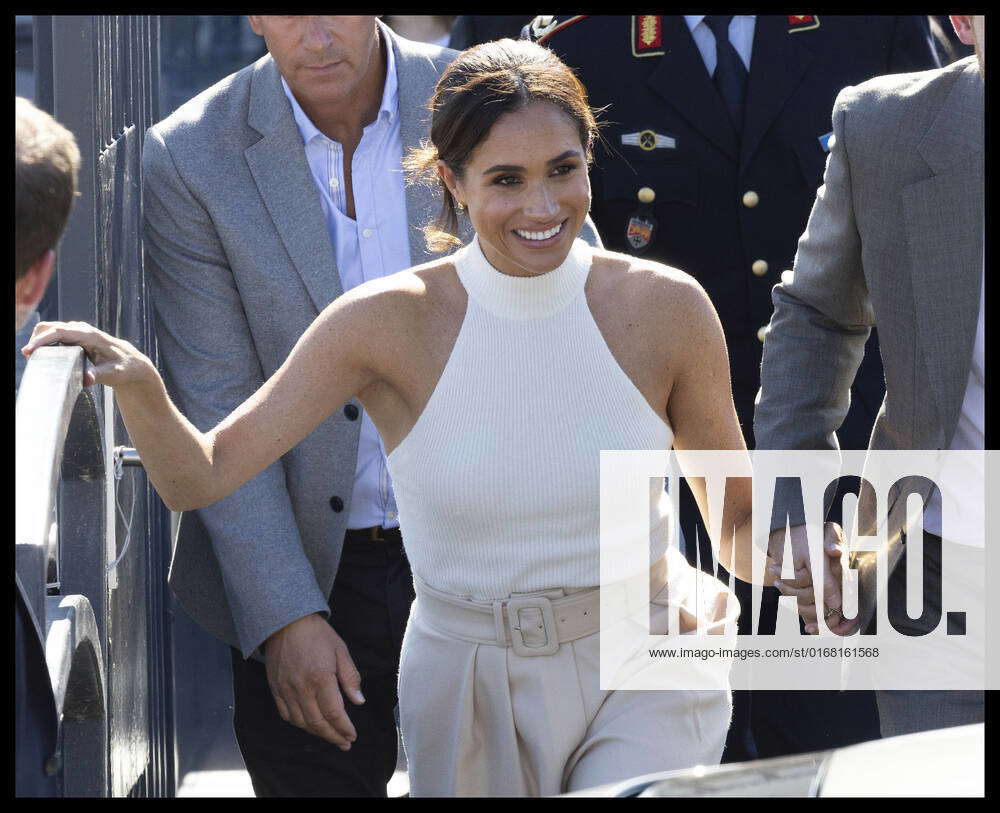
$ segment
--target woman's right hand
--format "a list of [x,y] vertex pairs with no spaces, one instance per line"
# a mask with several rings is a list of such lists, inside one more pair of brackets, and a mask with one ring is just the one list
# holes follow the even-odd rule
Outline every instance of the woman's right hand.
[[141,455],[144,469],[167,507],[174,511],[191,510],[218,499],[213,493],[216,483],[213,465],[212,445],[171,403],[156,368],[148,358],[128,342],[110,335],[84,322],[41,322],[35,327],[31,337],[21,352],[29,358],[38,348],[56,343],[81,347],[92,364],[84,369],[84,387],[99,383],[115,388],[115,400],[131,442]]
[[41,322],[36,325],[28,342],[20,351],[28,358],[38,347],[55,344],[82,346],[93,366],[86,369],[84,375],[84,386],[103,384],[117,389],[158,383],[159,375],[150,359],[128,342],[105,333],[85,322]]

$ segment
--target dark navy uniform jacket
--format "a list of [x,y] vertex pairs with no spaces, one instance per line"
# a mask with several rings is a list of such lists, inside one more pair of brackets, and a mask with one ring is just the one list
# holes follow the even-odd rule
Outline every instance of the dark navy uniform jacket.
[[[833,103],[840,89],[881,74],[922,70],[937,66],[926,16],[756,16],[742,137],[739,141],[683,16],[537,17],[525,31],[576,70],[594,107],[608,106],[604,114],[606,145],[596,148],[591,214],[608,249],[643,255],[691,273],[706,289],[719,313],[729,348],[735,403],[748,443],[752,444],[753,401],[758,390],[762,340],[759,334],[772,315],[771,290],[791,263],[824,174]],[[855,385],[852,410],[840,433],[844,448],[865,448],[884,391],[881,364],[872,343]],[[655,196],[651,205],[640,202],[640,190]],[[634,241],[638,249],[626,239],[631,220]]]

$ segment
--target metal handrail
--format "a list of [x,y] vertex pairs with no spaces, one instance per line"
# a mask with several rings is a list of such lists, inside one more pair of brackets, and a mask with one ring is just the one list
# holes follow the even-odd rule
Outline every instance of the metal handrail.
[[[64,795],[104,796],[107,791],[107,702],[101,625],[92,602],[103,608],[103,584],[93,584],[87,594],[62,595],[58,578],[54,585],[50,578],[50,563],[61,561],[57,517],[60,483],[64,480],[104,481],[105,473],[103,454],[104,445],[92,395],[82,387],[86,358],[80,347],[43,347],[36,350],[26,366],[17,395],[15,439],[15,535],[16,569],[27,599],[45,637],[45,658],[60,723],[60,752],[66,758],[54,760],[63,767],[62,786]],[[92,510],[99,514],[105,507],[97,503]],[[103,550],[103,539],[96,540],[98,550]]]
[[64,447],[75,407],[81,392],[85,360],[84,351],[78,347],[42,347],[35,351],[25,369],[17,396],[15,418],[15,529],[16,567],[37,618],[44,619],[44,598],[46,594],[47,567],[53,541],[50,537],[56,521],[56,504]]

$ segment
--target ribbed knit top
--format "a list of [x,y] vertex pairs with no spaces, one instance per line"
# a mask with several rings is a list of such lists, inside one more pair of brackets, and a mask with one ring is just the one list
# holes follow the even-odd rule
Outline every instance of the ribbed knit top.
[[[592,261],[590,247],[577,239],[562,266],[535,277],[516,277],[499,272],[488,263],[476,238],[451,258],[469,297],[465,316],[449,359],[426,406],[410,432],[388,456],[405,546],[414,573],[434,588],[457,595],[480,599],[498,599],[516,592],[599,585],[600,449],[667,450],[674,437],[665,419],[656,413],[615,360],[590,312],[584,289]],[[670,508],[661,479],[650,482],[651,561],[664,553]]]

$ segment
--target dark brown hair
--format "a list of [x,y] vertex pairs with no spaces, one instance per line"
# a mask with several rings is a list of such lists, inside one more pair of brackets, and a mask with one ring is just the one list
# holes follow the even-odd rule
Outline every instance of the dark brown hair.
[[56,245],[66,225],[77,189],[77,175],[80,163],[80,154],[73,134],[45,112],[38,109],[27,99],[16,97],[15,155],[15,279],[20,279],[43,254]]
[[435,222],[424,227],[426,242],[431,251],[442,251],[457,244],[458,220],[455,200],[438,177],[436,162],[441,159],[460,179],[471,155],[477,146],[487,138],[493,126],[502,115],[519,110],[534,102],[546,102],[561,109],[576,125],[589,163],[598,129],[595,113],[589,106],[585,89],[570,69],[551,50],[526,40],[503,39],[478,45],[464,51],[449,65],[440,78],[428,106],[432,114],[430,140],[411,150],[404,161],[410,182],[421,181],[441,186],[443,196],[442,209]]

